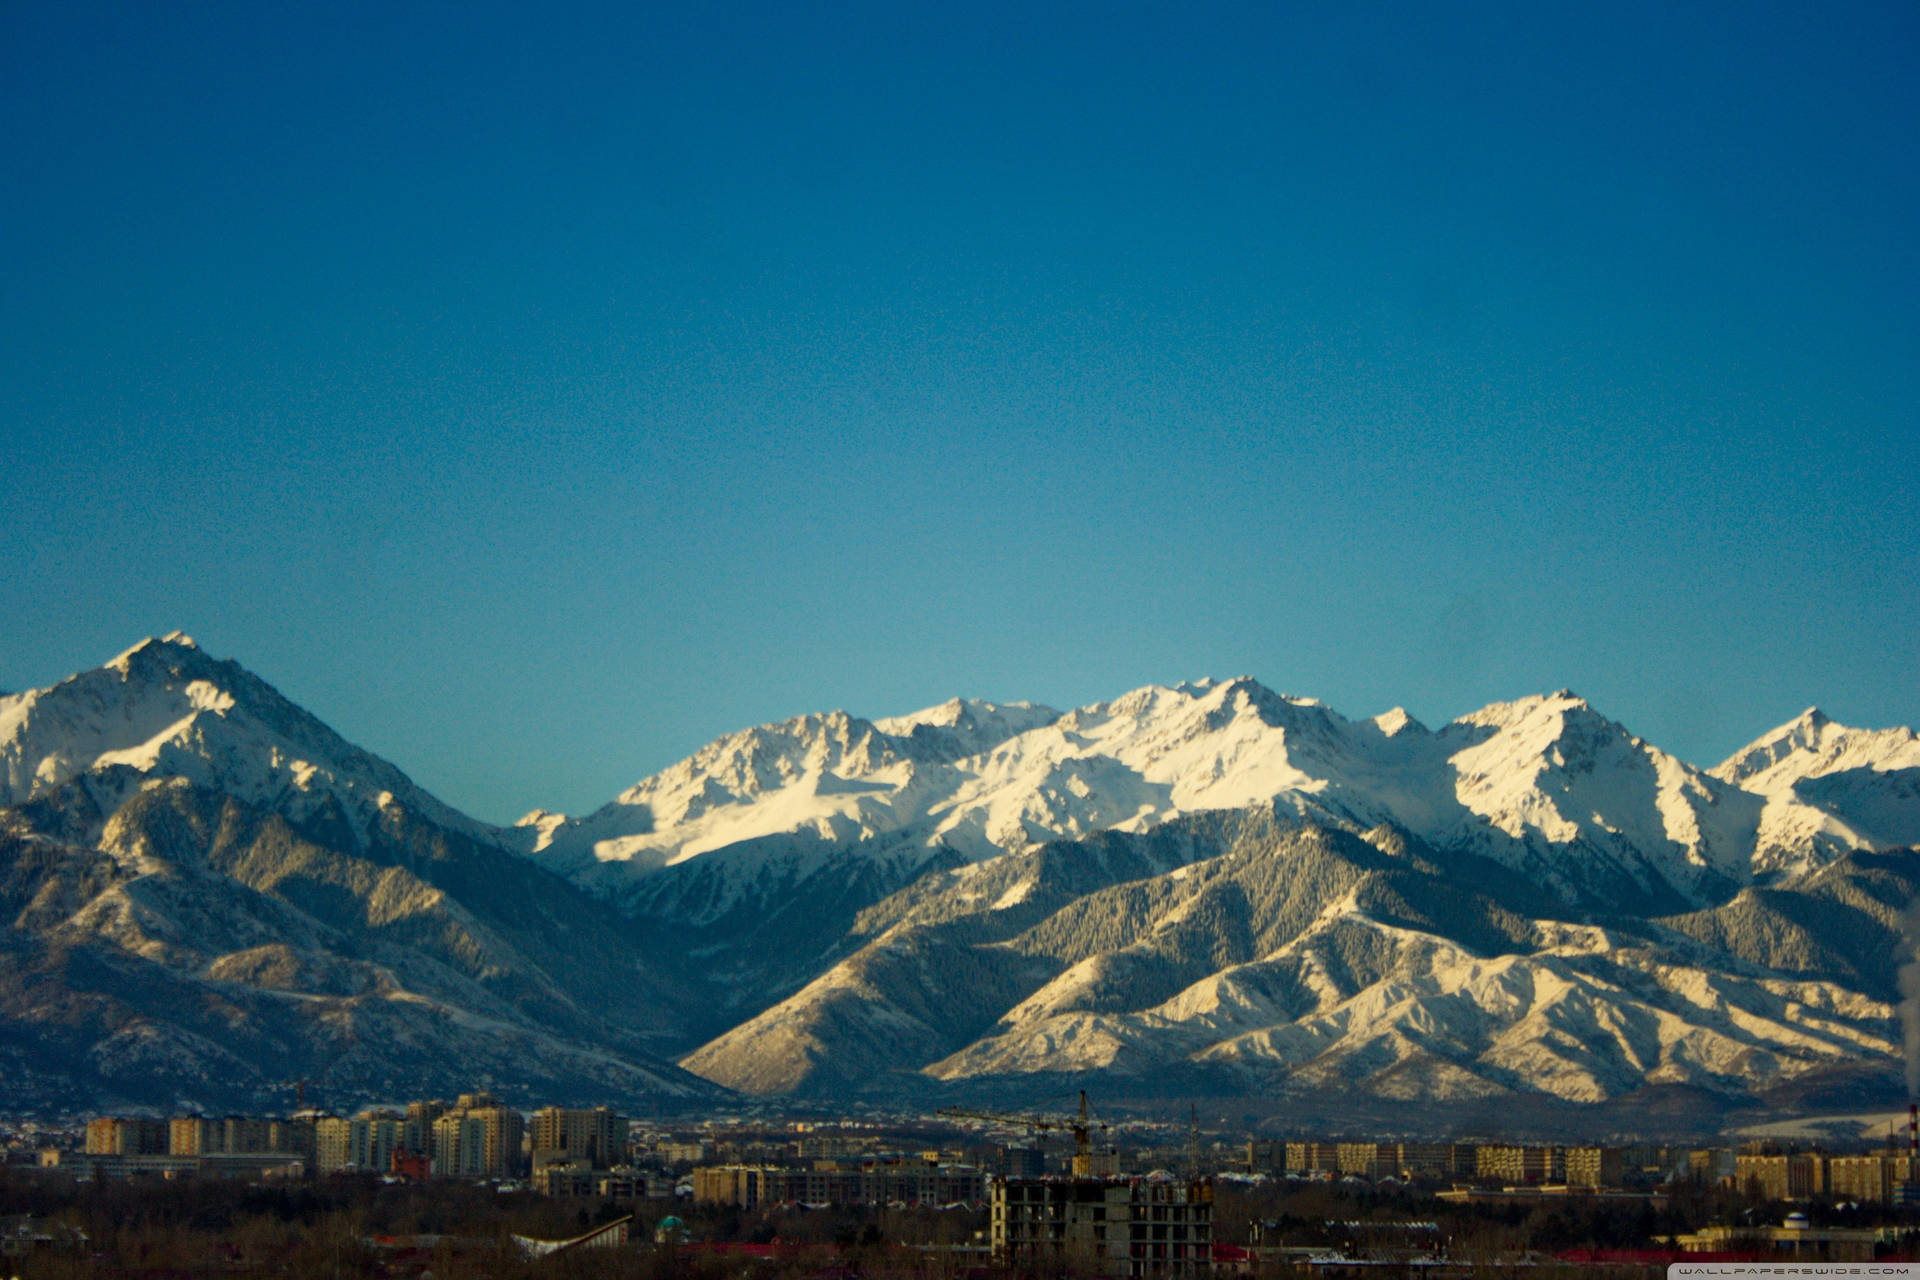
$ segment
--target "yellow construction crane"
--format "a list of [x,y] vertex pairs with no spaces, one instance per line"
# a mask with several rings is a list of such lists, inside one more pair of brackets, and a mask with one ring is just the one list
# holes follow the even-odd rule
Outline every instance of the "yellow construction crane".
[[1069,1131],[1076,1142],[1071,1172],[1077,1177],[1110,1176],[1118,1173],[1117,1153],[1110,1147],[1096,1149],[1092,1141],[1092,1123],[1087,1094],[1083,1089],[1081,1093],[1077,1116],[1066,1118],[950,1107],[938,1109],[937,1114],[945,1117],[971,1119],[1019,1125],[1035,1131]]

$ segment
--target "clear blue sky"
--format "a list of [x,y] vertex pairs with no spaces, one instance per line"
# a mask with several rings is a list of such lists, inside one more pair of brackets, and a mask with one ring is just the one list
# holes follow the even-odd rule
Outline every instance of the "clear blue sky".
[[960,694],[1076,705],[1147,683],[1246,673],[1360,717],[1400,703],[1433,724],[1493,700],[1570,686],[1656,744],[1706,765],[1812,702],[1854,724],[1920,724],[1920,170],[1920,8],[1880,6],[1156,5],[513,6],[13,3],[0,4],[0,589],[0,687],[43,685],[175,626],[249,667],[449,800],[493,820],[539,805],[579,812],[726,730],[819,708],[890,715]]

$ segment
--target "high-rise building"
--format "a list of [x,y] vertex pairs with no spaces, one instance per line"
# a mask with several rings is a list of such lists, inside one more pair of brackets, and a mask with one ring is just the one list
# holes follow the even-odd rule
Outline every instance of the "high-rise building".
[[485,1158],[485,1122],[458,1110],[450,1110],[433,1121],[430,1150],[432,1174],[438,1177],[481,1177],[486,1175]]
[[271,1152],[295,1154],[310,1162],[314,1155],[314,1123],[311,1113],[287,1119],[271,1121],[269,1125],[267,1150]]
[[506,1177],[518,1170],[525,1124],[520,1112],[500,1105],[490,1093],[462,1094],[458,1104],[432,1121],[430,1147],[432,1173],[439,1176]]
[[765,1166],[723,1165],[697,1167],[692,1174],[693,1196],[696,1204],[714,1203],[750,1208],[766,1203],[774,1203],[784,1198],[785,1170]]
[[224,1154],[224,1125],[218,1121],[196,1116],[172,1118],[169,1122],[169,1154],[187,1156]]
[[1687,1169],[1689,1176],[1708,1182],[1716,1182],[1735,1177],[1737,1165],[1735,1154],[1730,1148],[1697,1148],[1687,1151]]
[[1477,1148],[1475,1175],[1482,1179],[1518,1186],[1563,1182],[1565,1178],[1564,1151],[1559,1147],[1543,1145],[1485,1144]]
[[1338,1149],[1335,1143],[1315,1141],[1288,1141],[1285,1145],[1285,1170],[1289,1172],[1325,1172],[1332,1173],[1338,1171]]
[[778,1203],[853,1205],[980,1203],[986,1196],[986,1179],[976,1166],[940,1164],[936,1159],[875,1159],[852,1164],[820,1159],[809,1169],[737,1164],[702,1166],[693,1171],[694,1199],[699,1203],[716,1203],[747,1207]]
[[548,1106],[534,1113],[529,1126],[533,1159],[536,1166],[562,1162],[584,1164],[589,1168],[605,1169],[624,1162],[628,1127],[626,1119],[604,1107],[588,1110]]
[[1453,1144],[1442,1142],[1401,1142],[1396,1145],[1397,1162],[1400,1173],[1405,1176],[1440,1178],[1452,1176],[1454,1167]]
[[1834,1198],[1877,1204],[1895,1203],[1898,1188],[1913,1182],[1913,1162],[1904,1154],[1882,1152],[1863,1156],[1831,1157],[1828,1162],[1828,1189]]
[[315,1171],[320,1174],[334,1173],[351,1167],[350,1120],[335,1116],[322,1116],[315,1121]]
[[1001,1148],[999,1162],[1001,1175],[1010,1178],[1039,1178],[1045,1174],[1045,1152],[1037,1146],[1012,1145]]
[[1398,1144],[1366,1141],[1362,1142],[1344,1142],[1336,1145],[1336,1164],[1338,1172],[1373,1179],[1398,1172],[1399,1166]]
[[267,1118],[230,1115],[217,1122],[221,1128],[221,1150],[230,1154],[257,1154],[272,1152],[273,1122]]
[[432,1147],[433,1123],[449,1109],[444,1101],[436,1099],[410,1102],[407,1107],[402,1137],[403,1144],[408,1151],[421,1155],[428,1155]]
[[1622,1184],[1625,1168],[1621,1149],[1597,1146],[1575,1146],[1564,1148],[1563,1157],[1565,1183],[1570,1186],[1590,1188],[1616,1187]]
[[165,1155],[169,1153],[170,1127],[167,1120],[145,1118],[101,1117],[90,1121],[86,1127],[85,1154],[112,1155]]
[[315,1122],[315,1168],[321,1173],[355,1170],[384,1173],[391,1169],[394,1151],[403,1147],[405,1121],[398,1113],[387,1111],[366,1111],[352,1118],[324,1117]]
[[1775,1200],[1801,1200],[1827,1190],[1827,1156],[1817,1152],[1786,1153],[1743,1153],[1737,1155],[1735,1161],[1735,1187],[1744,1189],[1755,1185],[1764,1197]]

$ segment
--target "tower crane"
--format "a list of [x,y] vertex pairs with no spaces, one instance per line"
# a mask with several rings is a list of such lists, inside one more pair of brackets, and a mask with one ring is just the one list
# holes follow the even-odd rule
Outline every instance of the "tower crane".
[[1076,1177],[1105,1176],[1117,1173],[1117,1154],[1109,1146],[1096,1150],[1092,1140],[1092,1123],[1087,1094],[1083,1089],[1079,1096],[1080,1100],[1077,1115],[1067,1118],[951,1107],[938,1109],[936,1114],[946,1117],[979,1120],[1019,1125],[1034,1131],[1068,1131],[1076,1143],[1071,1170]]

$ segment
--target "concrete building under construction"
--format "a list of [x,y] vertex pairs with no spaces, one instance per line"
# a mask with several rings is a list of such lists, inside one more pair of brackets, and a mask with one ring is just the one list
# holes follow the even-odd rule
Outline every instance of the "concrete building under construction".
[[1212,1275],[1214,1185],[1209,1178],[1181,1178],[1162,1171],[1135,1177],[1120,1177],[1117,1149],[1094,1137],[1098,1124],[1083,1090],[1076,1115],[1061,1117],[942,1107],[941,1116],[1021,1126],[1034,1133],[1061,1131],[1072,1135],[1074,1151],[1069,1177],[995,1177],[988,1186],[992,1254],[1000,1264],[1013,1267],[1061,1267],[1082,1273],[1118,1277],[1191,1277]]
[[1115,1277],[1210,1277],[1212,1265],[1214,1187],[1209,1179],[1189,1180],[1157,1173],[1139,1178],[1087,1177],[994,1180],[989,1190],[991,1241],[994,1257],[1004,1265],[1060,1265]]

